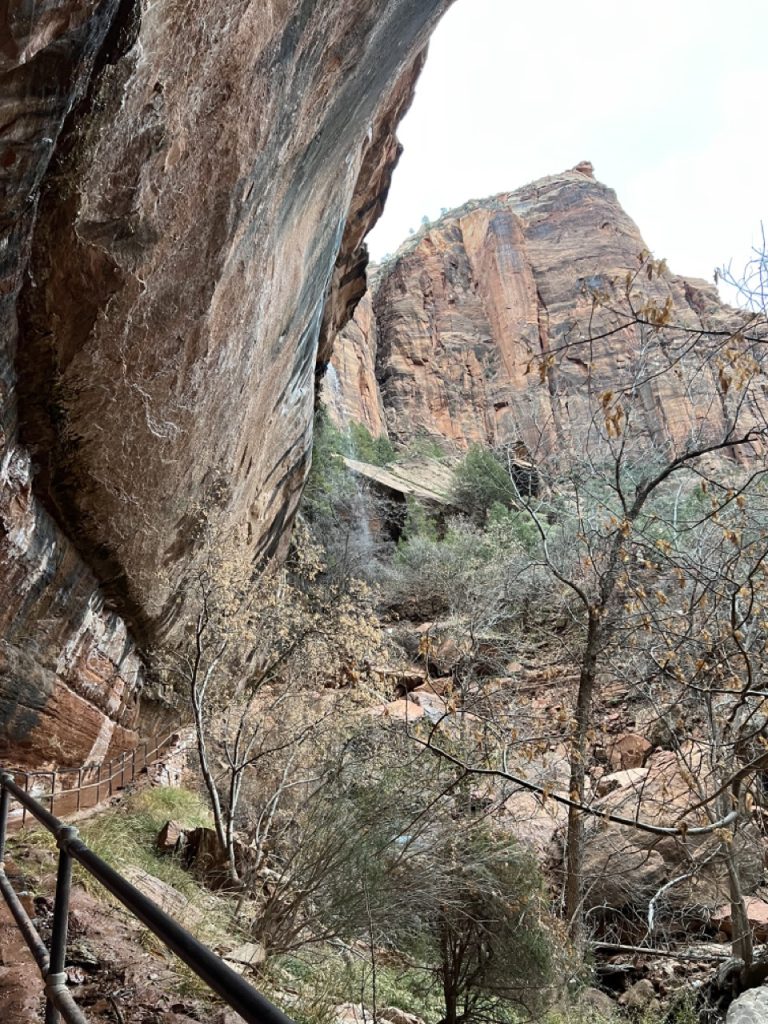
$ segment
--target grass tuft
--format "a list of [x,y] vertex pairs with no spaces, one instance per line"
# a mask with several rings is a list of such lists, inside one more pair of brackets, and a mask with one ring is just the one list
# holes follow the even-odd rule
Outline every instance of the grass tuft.
[[[183,826],[191,828],[211,825],[209,811],[199,796],[187,790],[157,787],[126,798],[114,809],[98,813],[81,824],[80,832],[83,839],[94,852],[118,871],[130,874],[132,869],[144,872],[173,887],[187,902],[179,913],[169,909],[196,937],[210,945],[226,942],[241,931],[234,917],[235,902],[232,898],[211,892],[191,875],[173,855],[161,854],[155,845],[158,832],[169,819],[178,820]],[[98,898],[114,902],[99,883],[83,870],[76,867],[76,878],[90,893]],[[154,898],[152,891],[146,894]]]

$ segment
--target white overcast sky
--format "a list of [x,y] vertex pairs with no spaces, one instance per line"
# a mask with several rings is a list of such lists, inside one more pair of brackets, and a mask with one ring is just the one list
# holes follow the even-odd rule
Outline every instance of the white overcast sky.
[[368,240],[374,259],[395,250],[424,215],[437,218],[441,209],[516,187],[591,159],[598,179],[616,190],[621,203],[638,225],[650,249],[677,273],[711,279],[714,268],[732,259],[741,270],[758,235],[761,219],[768,226],[768,0],[467,0],[457,0],[436,30],[414,103],[399,132],[405,147],[383,218]]

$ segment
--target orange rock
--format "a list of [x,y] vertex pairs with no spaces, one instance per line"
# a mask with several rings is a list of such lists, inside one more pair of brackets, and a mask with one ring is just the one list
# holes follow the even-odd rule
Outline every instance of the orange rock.
[[622,771],[642,767],[652,748],[650,742],[641,735],[633,733],[625,733],[618,736],[608,747],[611,767],[614,771]]
[[439,721],[444,718],[449,713],[448,704],[443,698],[434,693],[429,692],[426,687],[421,687],[418,692],[414,691],[411,697],[424,712],[431,721]]
[[[590,393],[615,386],[641,341],[639,330],[631,327],[595,350],[590,367],[578,358],[563,360],[540,375],[532,358],[554,340],[586,332],[593,311],[589,288],[598,288],[638,266],[637,255],[646,247],[638,229],[620,206],[613,191],[594,179],[592,166],[586,160],[569,171],[543,178],[515,191],[464,205],[416,233],[380,271],[372,293],[373,319],[368,302],[361,310],[355,333],[341,340],[335,385],[348,408],[355,407],[374,434],[384,414],[387,433],[394,442],[408,443],[423,436],[462,450],[473,443],[522,445],[519,452],[556,450],[561,435],[577,448],[591,425]],[[635,408],[636,426],[658,439],[685,440],[705,409],[715,408],[718,385],[714,376],[699,381],[700,396],[688,390],[672,374],[660,377]],[[647,287],[658,302],[671,301],[673,321],[699,328],[702,318],[729,318],[712,284],[666,274]],[[718,430],[724,426],[719,413],[707,412]],[[357,398],[363,364],[365,396]],[[379,396],[372,399],[375,365]],[[585,387],[590,372],[593,389]]]
[[372,708],[370,713],[375,717],[382,717],[400,721],[415,721],[423,717],[425,713],[424,708],[417,704],[411,701],[403,699],[400,699]]
[[427,682],[423,683],[411,691],[414,695],[424,692],[433,693],[443,697],[454,688],[454,682],[451,676],[447,676],[431,679]]
[[[752,929],[754,939],[759,942],[768,942],[768,902],[756,897],[748,897],[745,901],[747,915],[749,923]],[[711,917],[712,923],[718,927],[730,938],[732,934],[732,921],[730,905],[723,905]]]

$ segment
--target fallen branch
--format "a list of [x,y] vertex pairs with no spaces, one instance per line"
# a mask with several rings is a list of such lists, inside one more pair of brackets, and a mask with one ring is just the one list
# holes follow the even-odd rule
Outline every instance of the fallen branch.
[[724,962],[732,958],[730,953],[716,954],[705,954],[699,955],[688,953],[645,947],[603,942],[596,942],[591,945],[595,952],[640,954],[653,957],[664,957],[683,961],[719,963]]

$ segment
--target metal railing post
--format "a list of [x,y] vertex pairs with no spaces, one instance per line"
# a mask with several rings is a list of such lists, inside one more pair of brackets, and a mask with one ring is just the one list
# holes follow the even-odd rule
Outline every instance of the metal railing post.
[[[29,794],[29,772],[25,771],[24,774],[24,789],[25,793]],[[22,812],[22,829],[25,825],[26,821],[27,809],[26,805],[23,805]]]
[[77,792],[77,797],[76,810],[80,812],[81,806],[81,798],[82,786],[83,770],[82,766],[78,769]]
[[9,799],[9,794],[4,784],[4,780],[0,778],[0,867],[2,867],[4,862],[4,854],[8,815]]
[[56,838],[59,853],[50,947],[46,947],[32,919],[19,899],[4,870],[0,869],[0,896],[5,902],[45,981],[46,1024],[88,1024],[88,1020],[75,1001],[67,985],[66,971],[69,905],[72,880],[72,862],[76,861],[129,911],[135,919],[147,927],[203,981],[249,1024],[294,1024],[291,1020],[211,950],[205,946],[168,914],[86,846],[74,827],[65,825],[46,809],[41,801],[32,797],[0,766],[0,825],[5,822],[11,800],[19,801],[42,826]]
[[100,801],[101,772],[102,770],[101,761],[97,767],[96,795],[95,803],[98,804]]
[[51,938],[49,966],[45,981],[46,997],[45,1024],[60,1024],[60,1014],[56,1004],[56,996],[59,991],[66,988],[66,974],[65,970],[69,907],[72,873],[72,861],[68,849],[69,842],[78,838],[78,830],[71,826],[64,826],[58,831],[57,842],[60,850],[58,865]]
[[121,754],[121,781],[120,788],[123,789],[125,788],[125,750]]
[[131,755],[131,782],[134,782],[136,777],[136,748],[134,748]]

